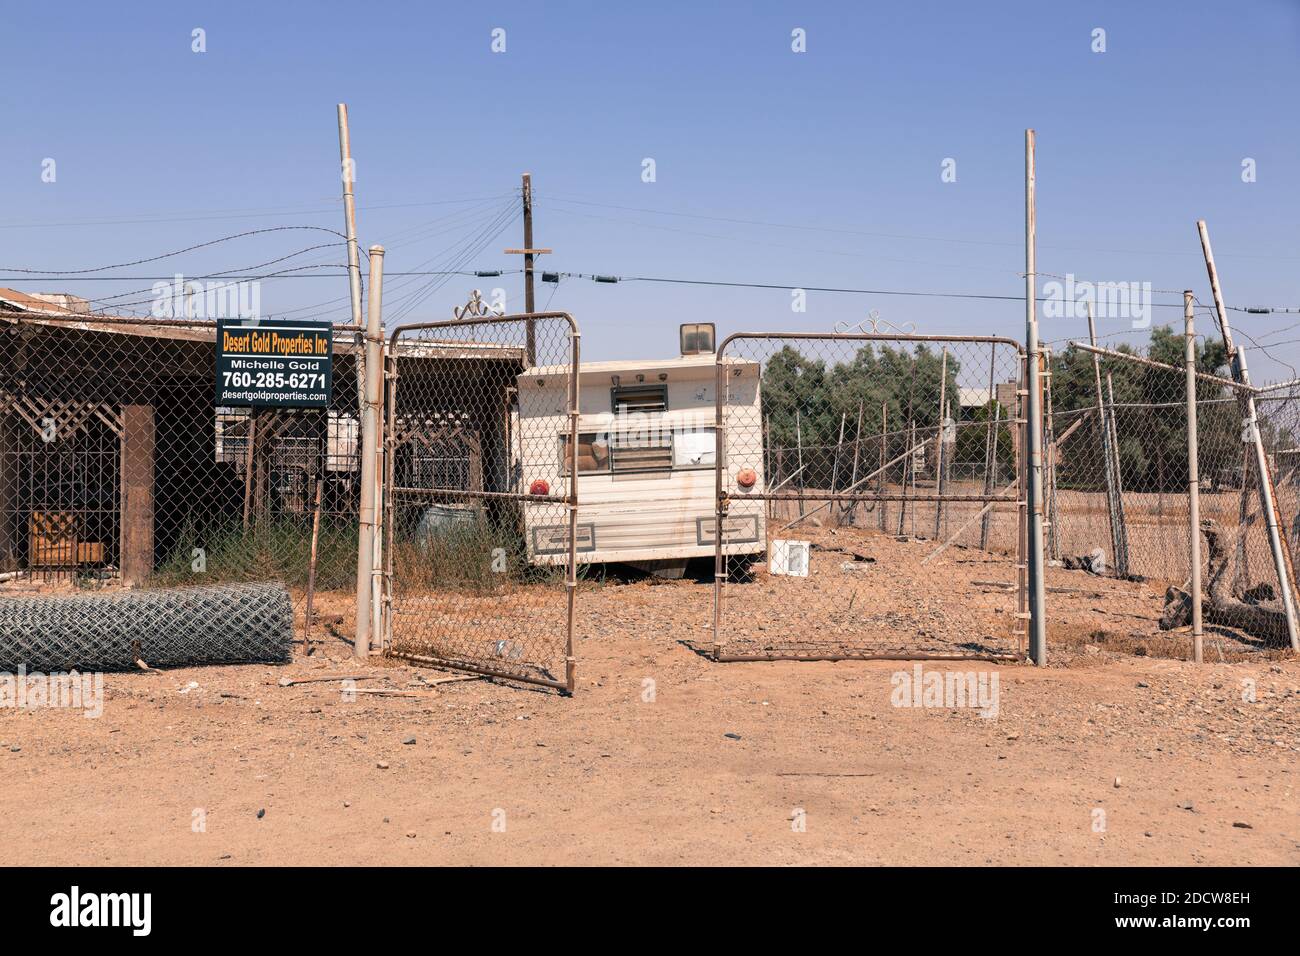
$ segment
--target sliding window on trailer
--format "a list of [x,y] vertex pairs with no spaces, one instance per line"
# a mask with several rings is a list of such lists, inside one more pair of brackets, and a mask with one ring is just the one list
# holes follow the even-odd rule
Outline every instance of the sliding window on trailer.
[[[578,435],[577,464],[579,474],[665,473],[676,471],[713,469],[716,462],[715,428],[676,427],[606,432],[583,432]],[[561,470],[567,476],[569,463],[568,435],[557,436]]]

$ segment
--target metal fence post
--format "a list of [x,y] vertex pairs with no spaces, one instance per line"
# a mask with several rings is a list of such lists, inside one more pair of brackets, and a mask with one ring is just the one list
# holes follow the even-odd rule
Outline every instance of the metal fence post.
[[358,552],[356,583],[356,624],[354,656],[363,659],[369,656],[374,628],[373,609],[376,572],[381,569],[377,563],[375,523],[378,467],[377,440],[383,378],[382,357],[382,282],[384,247],[373,245],[370,249],[370,286],[363,354],[357,356],[357,364],[364,363],[366,395],[361,414],[361,459]]
[[1044,520],[1041,371],[1040,366],[1041,353],[1036,306],[1036,250],[1035,131],[1026,129],[1025,146],[1026,270],[1026,346],[1028,354],[1027,398],[1029,479],[1028,496],[1028,591],[1030,622],[1029,654],[1038,666],[1046,664],[1045,597],[1043,524]]
[[1199,446],[1198,442],[1193,294],[1189,289],[1184,296],[1187,426],[1189,531],[1190,547],[1190,594],[1192,613],[1193,654],[1195,663],[1203,662],[1203,633],[1202,610],[1199,486]]

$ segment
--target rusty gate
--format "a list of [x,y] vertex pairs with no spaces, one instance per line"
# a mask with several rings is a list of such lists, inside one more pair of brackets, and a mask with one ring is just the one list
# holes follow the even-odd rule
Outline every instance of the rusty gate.
[[737,333],[718,348],[716,368],[716,487],[713,655],[718,660],[1023,658],[1027,626],[1023,352],[1017,341],[1002,338],[861,333]]
[[389,612],[384,637],[385,653],[405,659],[574,691],[573,641],[577,536],[577,384],[580,333],[571,315],[555,312],[505,316],[480,313],[456,320],[410,325],[395,330],[389,348],[384,509]]

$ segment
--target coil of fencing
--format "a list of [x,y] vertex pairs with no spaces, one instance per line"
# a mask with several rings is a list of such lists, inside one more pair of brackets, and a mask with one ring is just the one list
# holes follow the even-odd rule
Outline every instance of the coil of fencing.
[[0,599],[0,670],[15,671],[21,666],[30,671],[88,670],[103,671],[136,669],[140,660],[150,666],[174,667],[206,664],[287,663],[292,657],[293,611],[290,595],[281,584],[238,584],[135,591],[112,595]]

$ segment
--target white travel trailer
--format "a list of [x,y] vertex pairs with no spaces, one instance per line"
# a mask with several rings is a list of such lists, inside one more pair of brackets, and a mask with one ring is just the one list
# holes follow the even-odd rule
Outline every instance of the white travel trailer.
[[[716,365],[712,326],[682,326],[683,356],[657,361],[607,361],[582,364],[579,375],[577,560],[581,563],[626,563],[665,577],[680,576],[689,559],[715,555],[716,495]],[[517,380],[519,400],[513,427],[518,487],[527,493],[540,480],[560,495],[568,483],[567,368],[544,367],[527,369]],[[736,474],[753,481],[745,491],[761,491],[764,472],[760,404],[760,368],[757,362],[727,358],[724,427],[724,475],[724,488],[735,491]],[[567,550],[567,525],[559,523],[556,506],[524,503],[524,527],[531,564],[561,563]],[[766,546],[762,501],[733,501],[723,528],[724,550],[729,555],[762,554]]]

